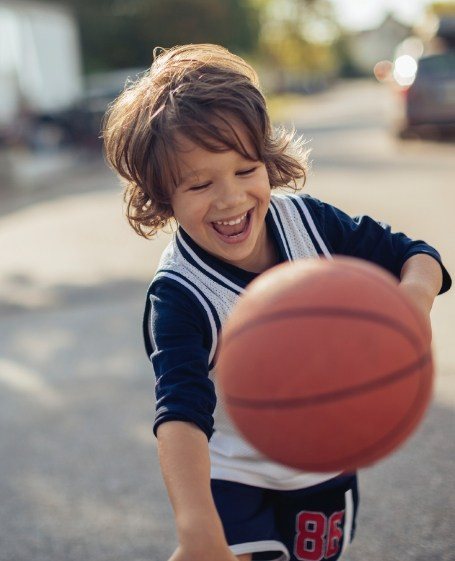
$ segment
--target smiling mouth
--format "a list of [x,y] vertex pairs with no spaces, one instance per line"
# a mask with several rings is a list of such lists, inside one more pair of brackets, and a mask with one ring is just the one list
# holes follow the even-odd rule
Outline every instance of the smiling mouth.
[[244,233],[248,228],[250,222],[253,209],[251,209],[244,214],[236,219],[227,221],[217,221],[211,223],[216,232],[223,236],[234,239]]

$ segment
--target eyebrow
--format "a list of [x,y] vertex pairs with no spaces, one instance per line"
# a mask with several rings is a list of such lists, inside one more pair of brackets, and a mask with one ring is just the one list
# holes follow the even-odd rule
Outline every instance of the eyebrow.
[[181,185],[185,183],[189,180],[194,178],[194,180],[198,178],[200,174],[210,171],[206,168],[203,169],[194,171],[189,173],[184,176],[182,176],[180,180],[179,185]]
[[[196,170],[188,173],[180,178],[180,182],[178,183],[178,187],[182,185],[188,181],[193,178],[196,179],[202,174],[205,173],[209,173],[211,172],[210,168],[201,168],[203,169]],[[243,161],[247,161],[247,159],[243,155],[239,154],[241,160]],[[241,165],[239,160],[238,166],[239,165]],[[258,160],[251,160],[252,162]]]

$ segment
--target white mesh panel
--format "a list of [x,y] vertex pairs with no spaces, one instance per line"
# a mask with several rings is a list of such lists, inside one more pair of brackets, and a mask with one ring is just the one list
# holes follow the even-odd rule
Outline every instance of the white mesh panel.
[[[212,478],[234,480],[242,483],[276,489],[292,489],[301,488],[317,484],[334,477],[336,473],[317,474],[305,473],[277,464],[265,458],[248,443],[239,434],[227,414],[217,391],[218,400],[214,413],[214,422],[215,432],[210,442]],[[162,257],[159,268],[177,272],[197,287],[201,294],[207,298],[216,310],[221,326],[227,320],[239,296],[228,288],[222,286],[221,282],[240,291],[240,287],[204,263],[199,258],[183,240],[186,248],[196,260],[196,266],[188,262],[182,254],[174,237]],[[297,209],[289,197],[278,195],[273,196],[293,257],[297,259],[319,256],[316,249]],[[209,375],[216,385],[216,375],[213,369]],[[211,356],[217,346],[217,340],[213,340]],[[206,275],[208,271],[219,280],[213,280]],[[182,279],[182,285],[189,285]],[[276,223],[275,211],[272,216]],[[214,318],[208,320],[213,324]],[[209,315],[208,307],[204,307]],[[172,277],[178,281],[177,276]]]
[[289,198],[282,195],[277,195],[273,197],[277,205],[285,230],[292,254],[296,259],[301,258],[318,256],[318,254],[309,234],[304,225],[297,209]]

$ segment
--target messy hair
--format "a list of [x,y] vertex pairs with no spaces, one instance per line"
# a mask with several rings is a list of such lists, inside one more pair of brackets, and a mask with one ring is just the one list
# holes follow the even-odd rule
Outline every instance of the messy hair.
[[[125,184],[124,198],[129,223],[138,234],[149,239],[167,224],[173,216],[171,197],[181,178],[176,159],[178,134],[185,136],[201,147],[214,152],[233,149],[247,159],[264,162],[267,170],[271,188],[290,186],[297,189],[297,180],[306,180],[307,154],[303,140],[282,128],[272,128],[256,72],[243,59],[216,45],[208,44],[176,46],[170,49],[155,49],[153,65],[145,74],[126,88],[108,109],[103,122],[104,151],[108,164],[118,172]],[[254,150],[253,154],[249,153],[232,126],[234,120],[241,123]]]

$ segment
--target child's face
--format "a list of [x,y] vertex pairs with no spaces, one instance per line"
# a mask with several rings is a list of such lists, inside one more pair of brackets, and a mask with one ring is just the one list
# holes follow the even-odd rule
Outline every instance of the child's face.
[[[183,180],[171,196],[171,203],[175,219],[198,245],[208,252],[229,263],[250,271],[259,272],[271,266],[273,257],[264,221],[269,206],[271,191],[267,172],[264,162],[247,160],[236,151],[212,152],[204,149],[185,137],[178,136],[179,151],[177,157]],[[250,154],[254,153],[250,142],[241,126],[235,127],[235,129]]]

